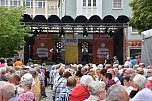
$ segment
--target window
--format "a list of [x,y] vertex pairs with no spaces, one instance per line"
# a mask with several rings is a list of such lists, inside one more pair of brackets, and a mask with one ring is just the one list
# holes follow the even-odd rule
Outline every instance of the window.
[[51,10],[56,10],[57,8],[57,6],[48,6],[48,9]]
[[96,6],[96,0],[93,0],[93,6]]
[[25,0],[24,3],[25,7],[28,8],[33,8],[33,0]]
[[45,8],[45,0],[36,0],[36,7],[39,8]]
[[135,58],[136,56],[141,55],[141,49],[139,48],[140,49],[136,48],[138,49],[130,49],[130,56]]
[[11,0],[10,3],[11,6],[14,7],[19,7],[20,5],[20,0]]
[[83,6],[86,6],[86,0],[83,0]]
[[113,9],[122,9],[122,0],[113,0]]
[[57,6],[54,6],[54,9],[57,9]]
[[88,6],[91,6],[91,0],[88,0]]
[[7,7],[8,5],[8,0],[0,0],[0,6],[2,6]]

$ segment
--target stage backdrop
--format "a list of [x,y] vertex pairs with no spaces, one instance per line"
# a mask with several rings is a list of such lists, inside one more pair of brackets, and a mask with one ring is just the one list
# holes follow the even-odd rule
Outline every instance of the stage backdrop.
[[51,34],[43,33],[44,34],[40,34],[40,35],[35,37],[35,44],[33,46],[33,52],[34,50],[33,55],[34,58],[40,57],[38,58],[45,57],[51,58],[51,54],[49,50],[53,47],[52,37]]
[[105,60],[107,55],[110,55],[110,58],[113,58],[114,49],[113,38],[114,37],[108,38],[106,34],[99,34],[101,35],[97,34],[94,34],[93,43],[93,62],[96,63],[104,63],[104,59]]

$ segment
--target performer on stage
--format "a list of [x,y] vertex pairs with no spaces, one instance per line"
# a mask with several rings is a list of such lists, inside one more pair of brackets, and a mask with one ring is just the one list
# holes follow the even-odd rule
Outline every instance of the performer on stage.
[[108,64],[112,64],[112,62],[109,55],[107,55],[104,65]]
[[82,50],[82,60],[81,60],[84,64],[88,63],[89,59],[88,60],[89,56],[88,49],[87,47],[83,47]]
[[57,63],[57,60],[58,50],[55,45],[50,51],[52,54],[52,61],[53,63]]

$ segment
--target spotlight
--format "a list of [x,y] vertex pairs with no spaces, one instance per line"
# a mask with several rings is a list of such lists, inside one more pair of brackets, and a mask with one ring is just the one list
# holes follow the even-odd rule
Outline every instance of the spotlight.
[[39,30],[40,35],[42,33],[43,29],[41,27]]
[[34,36],[39,36],[40,35],[37,29],[35,29],[34,34]]
[[62,41],[60,41],[56,43],[56,48],[60,50],[64,47],[62,46],[64,46]]
[[61,30],[59,34],[60,34],[59,37],[62,38],[65,36],[65,33],[63,28],[61,28]]
[[88,42],[82,42],[82,48],[88,48]]
[[88,35],[86,28],[84,28],[83,31],[83,37],[85,37],[85,39]]
[[112,37],[113,35],[113,33],[111,29],[108,34],[109,37]]
[[107,26],[104,30],[104,33],[107,34],[108,33],[108,29]]

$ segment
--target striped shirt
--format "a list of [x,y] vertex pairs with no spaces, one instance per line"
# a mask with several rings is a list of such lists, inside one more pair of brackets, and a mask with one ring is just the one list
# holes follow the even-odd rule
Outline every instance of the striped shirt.
[[69,101],[69,95],[70,93],[73,89],[67,87],[65,88],[64,88],[61,92],[59,96],[59,101]]

